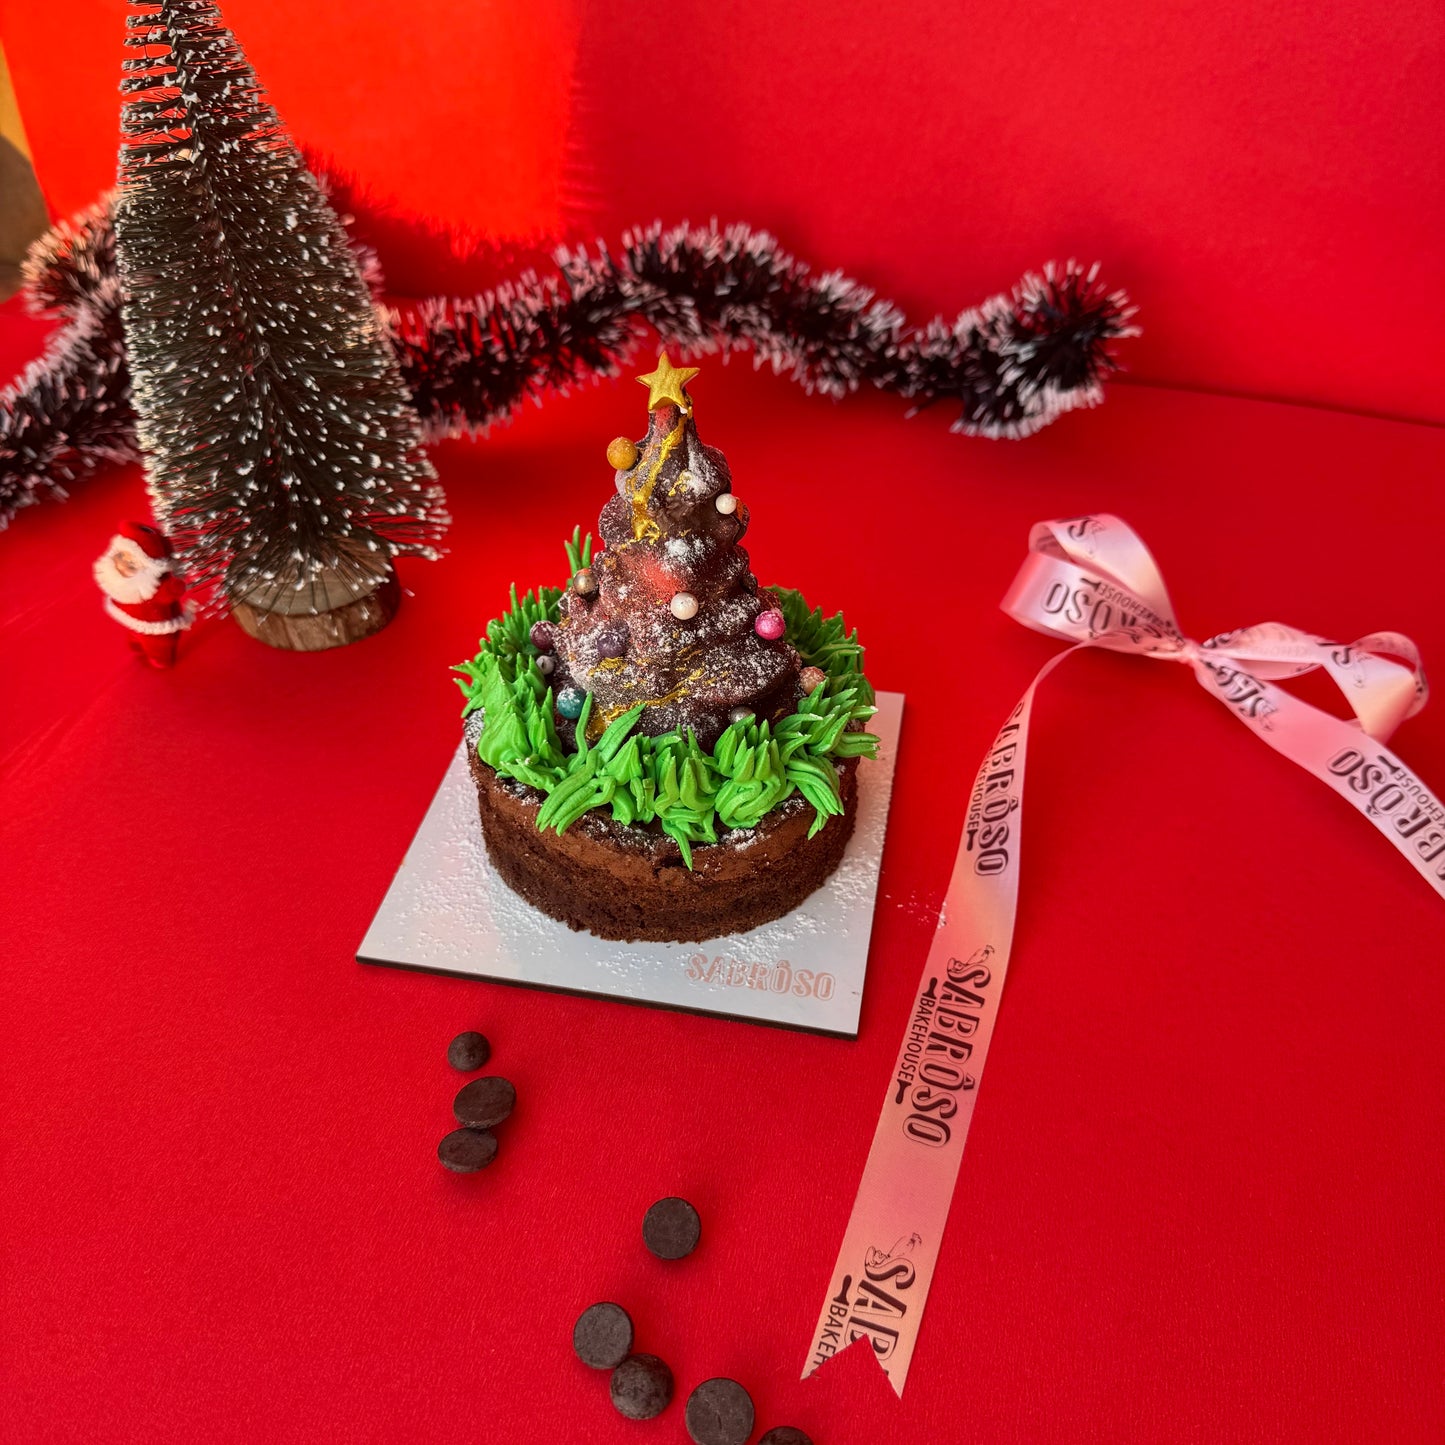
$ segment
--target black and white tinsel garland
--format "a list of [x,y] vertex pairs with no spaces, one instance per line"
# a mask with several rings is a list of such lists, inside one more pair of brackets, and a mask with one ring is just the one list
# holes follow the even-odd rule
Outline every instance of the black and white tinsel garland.
[[418,410],[434,436],[481,430],[547,390],[618,371],[637,342],[639,322],[685,353],[750,348],[758,361],[812,390],[839,398],[869,383],[922,406],[946,400],[963,406],[952,430],[994,438],[1029,436],[1066,411],[1102,400],[1102,382],[1116,367],[1109,343],[1134,333],[1127,296],[1101,284],[1097,267],[1051,266],[951,321],[940,318],[912,331],[895,305],[839,272],[816,275],[763,231],[713,224],[707,227],[651,227],[624,235],[620,254],[559,251],[556,277],[525,275],[517,282],[469,300],[433,300],[390,313],[394,340]]
[[69,487],[106,463],[135,460],[137,447],[121,321],[119,284],[108,206],[104,202],[57,226],[33,244],[25,264],[26,292],[31,312],[61,317],[64,323],[51,334],[45,350],[0,397],[0,529],[18,510],[47,496],[66,498]]
[[69,322],[52,333],[45,350],[0,397],[0,530],[22,508],[49,497],[64,499],[73,485],[106,464],[131,461],[137,458],[135,423],[121,327],[118,279],[110,278],[91,302],[78,308]]
[[[917,409],[942,401],[962,407],[952,430],[992,438],[1024,438],[1071,409],[1098,404],[1104,381],[1116,368],[1112,342],[1136,334],[1127,297],[1100,282],[1097,266],[1052,265],[951,321],[940,317],[911,330],[898,308],[839,272],[815,274],[761,230],[713,226],[652,227],[626,234],[619,252],[560,250],[552,277],[526,271],[513,282],[469,299],[440,298],[383,308],[404,378],[430,438],[481,432],[547,392],[619,372],[650,327],[663,343],[691,352],[745,349],[806,389],[840,397],[866,384],[900,395]],[[0,529],[24,505],[68,488],[105,463],[138,459],[109,212],[104,203],[37,242],[26,268],[31,309],[63,320],[49,348],[0,398]]]

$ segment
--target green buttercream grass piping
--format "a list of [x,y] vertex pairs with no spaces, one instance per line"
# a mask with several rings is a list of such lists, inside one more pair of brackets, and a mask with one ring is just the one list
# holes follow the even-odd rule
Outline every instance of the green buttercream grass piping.
[[582,539],[580,526],[575,526],[571,539],[564,543],[569,567],[569,577],[578,571],[591,565],[592,539],[590,532]]
[[[576,726],[577,751],[566,753],[554,727],[554,697],[538,668],[530,631],[536,621],[559,621],[563,589],[542,587],[521,597],[512,586],[509,611],[489,623],[476,657],[455,667],[465,702],[463,717],[480,709],[486,718],[477,745],[478,757],[501,776],[512,778],[545,794],[536,825],[563,833],[589,810],[609,808],[614,820],[625,825],[655,823],[677,842],[686,866],[692,868],[692,844],[718,842],[718,828],[752,828],[797,791],[815,808],[810,838],[843,809],[834,759],[877,756],[878,737],[850,726],[873,716],[875,695],[862,670],[863,649],[839,613],[827,618],[792,589],[772,588],[786,619],[788,639],[807,665],[821,668],[826,680],[801,700],[795,712],[775,725],[750,719],[729,725],[710,752],[701,749],[694,734],[631,735],[644,709],[640,704],[614,720],[591,746],[585,738],[593,700],[589,694]],[[570,574],[590,565],[593,539],[576,528],[565,546]]]

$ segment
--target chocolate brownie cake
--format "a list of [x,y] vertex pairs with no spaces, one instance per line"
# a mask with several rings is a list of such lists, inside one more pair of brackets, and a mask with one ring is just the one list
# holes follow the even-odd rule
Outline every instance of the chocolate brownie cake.
[[875,755],[877,740],[862,727],[874,710],[856,636],[787,589],[760,587],[740,541],[750,521],[721,452],[700,442],[686,385],[697,370],[672,367],[665,353],[648,377],[648,432],[640,443],[619,437],[606,450],[617,488],[600,515],[601,550],[576,530],[568,546],[568,585],[512,597],[510,610],[490,624],[477,657],[461,665],[464,715],[485,843],[495,869],[512,888],[548,915],[610,939],[700,940],[747,929],[792,911],[838,867],[855,821],[857,760]]

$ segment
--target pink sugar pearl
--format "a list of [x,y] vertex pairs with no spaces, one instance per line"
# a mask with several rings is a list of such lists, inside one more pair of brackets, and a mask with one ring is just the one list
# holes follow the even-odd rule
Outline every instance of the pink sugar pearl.
[[785,618],[779,609],[767,609],[759,614],[755,620],[755,630],[759,636],[767,640],[776,640],[782,637],[786,630]]

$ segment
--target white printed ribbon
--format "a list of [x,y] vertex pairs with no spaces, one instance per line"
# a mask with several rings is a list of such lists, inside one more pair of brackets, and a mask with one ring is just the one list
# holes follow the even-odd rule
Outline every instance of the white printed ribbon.
[[[974,782],[956,862],[851,1215],[807,1357],[804,1379],[843,1348],[865,1339],[898,1394],[902,1394],[936,1263],[1002,992],[1015,923],[1026,745],[1034,694],[1043,678],[1074,651],[1092,647],[1188,664],[1198,682],[1266,742],[1324,782],[1366,816],[1445,899],[1445,807],[1383,743],[1403,720],[1421,709],[1428,694],[1416,646],[1402,634],[1380,631],[1345,646],[1272,622],[1195,643],[1181,634],[1159,570],[1139,537],[1120,519],[1104,514],[1038,524],[1031,532],[1028,556],[1001,606],[1023,625],[1075,643],[1043,666],[987,752]],[[1356,714],[1349,721],[1332,716],[1273,685],[1318,668],[1328,671]]]

